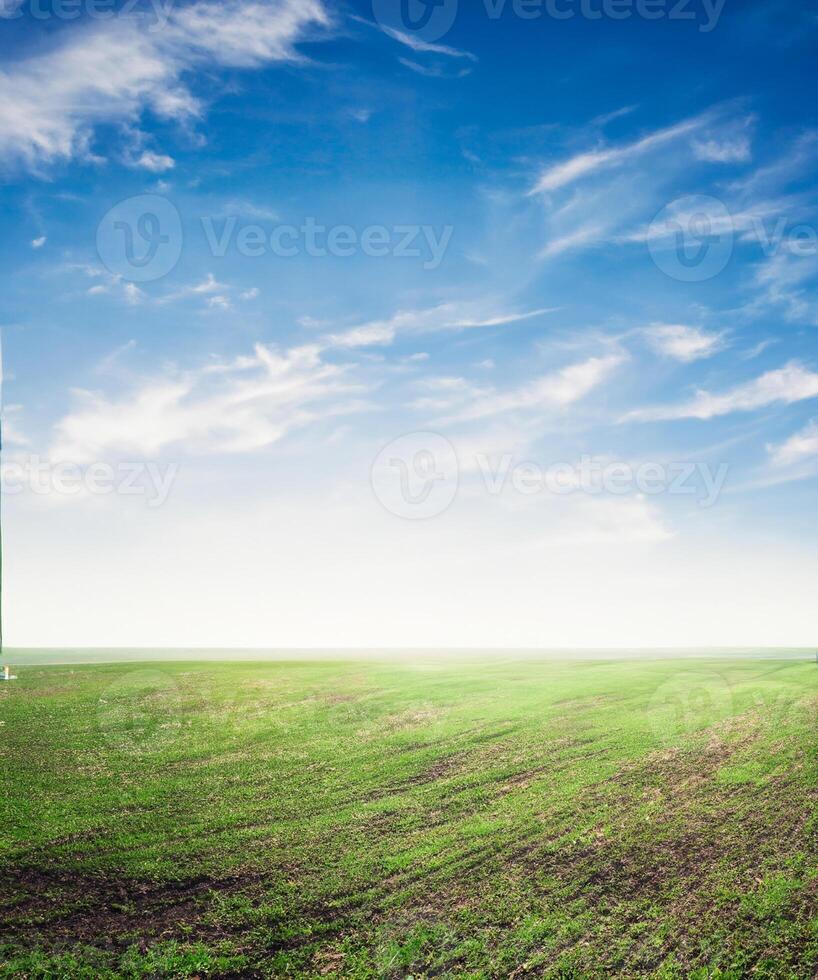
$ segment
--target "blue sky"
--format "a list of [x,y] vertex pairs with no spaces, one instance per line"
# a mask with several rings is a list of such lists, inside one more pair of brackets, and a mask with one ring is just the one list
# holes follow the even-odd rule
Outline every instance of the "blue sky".
[[272,646],[564,646],[809,645],[813,643],[818,459],[818,238],[816,76],[817,4],[765,0],[567,0],[422,4],[417,0],[117,4],[4,0],[0,124],[7,505],[7,631],[12,644]]

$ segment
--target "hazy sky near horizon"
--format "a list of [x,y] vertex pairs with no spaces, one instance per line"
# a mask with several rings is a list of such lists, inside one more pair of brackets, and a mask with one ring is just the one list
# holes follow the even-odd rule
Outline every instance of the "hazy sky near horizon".
[[251,0],[127,3],[86,0],[4,0],[0,5],[0,137],[5,427],[6,636],[10,645],[577,647],[815,644],[818,575],[818,109],[818,3],[775,0],[435,0]]

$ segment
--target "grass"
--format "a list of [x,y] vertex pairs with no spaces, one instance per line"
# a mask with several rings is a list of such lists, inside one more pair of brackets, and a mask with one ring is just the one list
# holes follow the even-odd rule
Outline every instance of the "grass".
[[818,964],[818,668],[807,662],[723,660],[448,662],[432,661],[123,664],[21,668],[19,681],[0,689],[0,977],[501,977],[814,978]]

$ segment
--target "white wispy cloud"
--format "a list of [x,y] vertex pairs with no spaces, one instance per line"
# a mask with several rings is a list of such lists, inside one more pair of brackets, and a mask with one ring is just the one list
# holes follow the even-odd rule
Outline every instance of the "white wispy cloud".
[[219,310],[223,311],[232,309],[233,308],[229,298],[226,296],[209,296],[207,300],[207,308],[210,310]]
[[223,295],[215,295],[208,298],[206,302],[207,309],[225,311],[230,310],[232,306],[229,298]]
[[733,192],[747,196],[768,194],[791,182],[812,169],[814,162],[815,149],[818,144],[818,130],[808,130],[795,138],[776,159],[759,168],[750,174],[730,183],[728,189]]
[[120,345],[102,357],[96,367],[96,373],[105,376],[113,373],[118,370],[123,359],[136,350],[138,346],[136,340],[132,339]]
[[818,278],[814,255],[794,255],[790,251],[784,250],[757,265],[752,282],[758,291],[757,297],[747,307],[748,312],[757,312],[773,306],[780,309],[787,320],[818,325],[818,300],[815,295],[815,282]]
[[793,435],[782,444],[768,446],[771,464],[778,468],[785,468],[794,467],[807,462],[818,462],[818,423],[814,420],[803,429]]
[[331,18],[322,0],[275,0],[269,3],[258,0],[221,0],[221,2],[200,2],[181,7],[170,17],[169,26],[170,43],[181,50],[183,58],[186,52],[193,52],[218,64],[244,68],[258,67],[273,62],[297,62],[305,60],[295,47],[299,42],[314,36],[309,29],[330,26]]
[[228,302],[227,295],[231,290],[230,286],[217,280],[212,273],[207,273],[203,279],[175,290],[162,297],[156,301],[161,304],[169,303],[187,299],[204,298],[206,305],[219,305],[219,303],[212,304],[212,300],[219,299]]
[[218,214],[213,216],[226,218],[242,216],[262,221],[276,222],[280,220],[280,215],[277,211],[266,204],[250,200],[233,198],[227,201],[219,210]]
[[[712,236],[753,232],[758,222],[781,212],[790,202],[778,200],[753,201],[742,200],[736,205],[730,194],[730,209],[709,198],[674,195],[674,190],[705,157],[724,161],[743,155],[743,146],[749,147],[751,117],[733,118],[728,108],[716,106],[698,116],[652,132],[633,141],[612,145],[600,140],[596,126],[586,127],[583,138],[594,143],[594,147],[544,168],[527,196],[536,198],[544,213],[547,241],[538,254],[542,261],[602,246],[652,243],[665,238],[674,246],[677,226],[694,227],[703,211],[708,213]],[[667,222],[656,222],[656,215],[666,207]]]
[[483,303],[446,303],[429,309],[402,311],[387,319],[368,322],[325,337],[325,343],[330,347],[349,348],[391,345],[400,334],[423,334],[449,330],[464,330],[500,326],[535,318],[556,311],[552,307],[519,312],[502,311]]
[[43,235],[31,241],[31,247],[35,249],[40,249],[45,245],[47,241],[47,236]]
[[742,358],[745,360],[751,360],[758,357],[767,350],[779,342],[778,338],[767,338],[758,342],[748,349],[742,352]]
[[398,60],[400,64],[417,74],[425,77],[432,78],[464,77],[471,73],[472,69],[468,68],[462,69],[453,76],[452,73],[437,65],[424,65],[407,58],[400,57]]
[[465,378],[454,376],[433,376],[421,379],[416,384],[417,389],[425,393],[412,402],[410,407],[418,411],[440,413],[447,413],[455,410],[466,402],[472,402],[484,395],[492,394],[491,389],[482,389],[469,383]]
[[204,107],[188,86],[188,73],[195,68],[218,66],[250,68],[276,62],[296,62],[301,58],[295,46],[314,29],[329,25],[329,16],[321,0],[279,0],[269,3],[246,0],[229,0],[225,3],[199,2],[172,10],[163,28],[150,30],[143,17],[120,17],[82,25],[59,33],[59,39],[47,50],[9,64],[0,74],[0,157],[19,160],[34,168],[58,159],[91,158],[94,129],[98,124],[113,121],[136,123],[145,109],[169,120],[189,120],[202,116]]
[[711,139],[699,141],[693,140],[694,154],[698,160],[716,163],[723,163],[746,162],[750,160],[752,155],[751,142],[749,136],[744,135],[731,139]]
[[629,358],[623,353],[615,353],[586,359],[504,391],[493,389],[478,389],[470,391],[470,404],[456,411],[447,421],[470,421],[487,418],[511,412],[535,412],[564,409],[584,398],[608,379]]
[[706,121],[706,117],[698,117],[656,131],[634,142],[616,147],[606,147],[586,151],[545,169],[540,175],[530,194],[538,194],[552,192],[603,169],[621,165],[661,146],[688,135],[701,128]]
[[208,294],[220,291],[227,288],[225,285],[217,281],[212,273],[208,273],[204,280],[191,286],[188,291],[193,294]]
[[686,363],[711,357],[726,347],[725,334],[705,331],[701,328],[678,324],[653,324],[642,331],[651,347],[661,355]]
[[70,264],[63,269],[72,273],[79,273],[94,281],[94,285],[85,290],[85,296],[97,296],[110,295],[123,299],[130,305],[136,305],[146,299],[145,293],[134,284],[126,282],[121,276],[111,273],[101,267],[87,264]]
[[818,397],[818,374],[808,369],[798,362],[794,361],[780,369],[768,372],[753,380],[736,386],[720,395],[700,390],[692,400],[676,405],[654,406],[635,410],[625,416],[622,421],[665,421],[687,419],[705,420],[737,412],[751,411],[777,404],[790,404]]
[[175,168],[175,162],[173,158],[167,155],[148,150],[144,150],[139,157],[134,160],[134,166],[148,171],[154,173],[162,173]]
[[9,19],[19,16],[18,11],[22,7],[24,0],[0,0],[0,18]]
[[692,145],[695,158],[701,161],[713,163],[745,163],[752,159],[752,137],[757,117],[751,114],[725,123],[701,139],[694,139]]
[[621,244],[632,243],[642,244],[664,240],[675,245],[675,236],[679,227],[684,228],[696,227],[692,222],[703,216],[706,220],[707,236],[712,238],[734,235],[739,228],[750,228],[758,216],[755,212],[744,216],[731,214],[718,200],[692,202],[687,198],[681,198],[668,205],[665,221],[653,221],[616,237],[616,241]]
[[362,387],[349,380],[348,369],[325,362],[317,345],[309,345],[282,351],[258,344],[251,355],[193,370],[171,373],[144,382],[126,394],[114,398],[88,391],[75,391],[77,407],[56,425],[54,442],[50,454],[52,459],[84,463],[129,453],[150,459],[171,448],[181,453],[251,452],[275,444],[291,432],[320,419],[359,410]]
[[545,247],[540,254],[540,258],[551,258],[571,250],[584,247],[605,240],[606,234],[604,226],[593,221],[552,239]]
[[478,57],[471,52],[446,45],[428,42],[421,38],[356,15],[351,15],[350,19],[379,31],[418,54],[429,54],[470,61],[475,63],[479,61]]
[[458,59],[465,59],[474,62],[479,62],[477,56],[470,52],[450,46],[427,42],[420,38],[382,25],[381,30],[388,36],[408,47],[416,53],[428,53],[442,55]]
[[596,127],[603,128],[611,122],[623,117],[629,115],[635,111],[637,107],[636,105],[627,105],[595,117],[591,121],[591,125]]
[[3,439],[5,444],[9,446],[20,447],[28,446],[30,442],[20,426],[19,420],[24,408],[18,404],[9,404],[3,406]]
[[133,283],[125,283],[123,286],[123,291],[126,301],[131,305],[136,305],[142,302],[146,295]]

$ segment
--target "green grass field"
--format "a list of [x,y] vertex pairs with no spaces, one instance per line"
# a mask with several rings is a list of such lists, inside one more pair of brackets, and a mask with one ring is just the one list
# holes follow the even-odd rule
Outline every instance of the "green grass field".
[[20,977],[663,977],[816,977],[818,964],[818,666],[784,660],[458,661],[196,663],[23,666],[18,682],[0,687],[0,975]]

